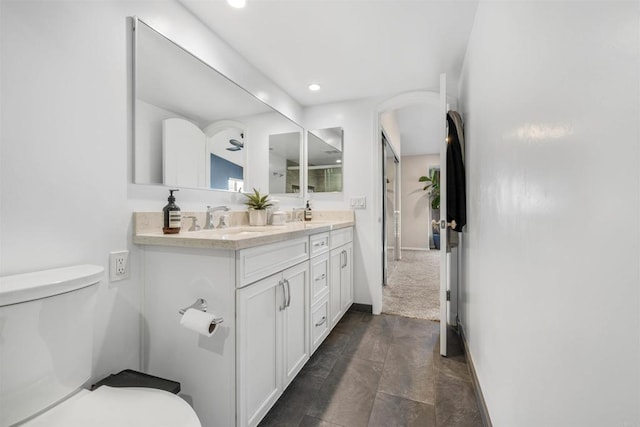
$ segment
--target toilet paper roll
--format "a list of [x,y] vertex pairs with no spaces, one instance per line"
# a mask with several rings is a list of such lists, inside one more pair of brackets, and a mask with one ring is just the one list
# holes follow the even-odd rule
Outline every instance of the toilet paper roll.
[[214,322],[216,315],[192,308],[188,308],[182,316],[180,322],[183,327],[197,332],[210,338],[217,330],[217,326]]

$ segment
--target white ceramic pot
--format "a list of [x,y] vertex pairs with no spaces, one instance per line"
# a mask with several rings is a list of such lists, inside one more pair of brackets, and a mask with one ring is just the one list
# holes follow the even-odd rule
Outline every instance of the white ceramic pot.
[[267,223],[267,210],[261,210],[249,209],[249,224],[252,226],[265,226]]

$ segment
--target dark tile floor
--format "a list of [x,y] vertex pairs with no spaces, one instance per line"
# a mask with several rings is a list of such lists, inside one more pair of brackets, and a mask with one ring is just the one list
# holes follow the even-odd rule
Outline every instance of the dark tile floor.
[[374,316],[349,310],[263,420],[259,426],[344,427],[375,426],[468,427],[483,426],[464,354],[455,334],[449,334],[449,358],[439,356],[439,323],[391,315]]

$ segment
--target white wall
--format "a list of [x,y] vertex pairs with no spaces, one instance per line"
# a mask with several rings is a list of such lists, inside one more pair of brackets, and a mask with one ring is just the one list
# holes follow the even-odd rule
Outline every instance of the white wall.
[[465,121],[468,213],[465,237],[461,316],[472,357],[494,426],[640,426],[639,361],[639,135],[639,8],[637,2],[480,2],[465,61],[460,91]]
[[[250,90],[266,90],[272,103],[295,120],[299,121],[301,108],[174,1],[47,1],[4,1],[0,2],[1,59],[0,190],[0,274],[5,275],[81,263],[91,263],[107,267],[108,252],[128,248],[131,252],[132,279],[111,283],[105,279],[100,287],[96,313],[94,379],[125,368],[138,368],[140,355],[140,287],[139,250],[131,241],[131,213],[135,210],[160,210],[166,203],[166,187],[131,184],[131,38],[129,16],[136,15],[207,60],[221,71]],[[186,189],[177,194],[177,203],[184,209],[203,210],[207,204],[228,204],[241,209],[243,199],[236,194]]]
[[431,204],[428,196],[428,192],[423,190],[425,183],[418,181],[421,176],[427,176],[430,167],[439,166],[441,161],[438,153],[431,155],[402,156],[401,161],[402,166],[401,173],[402,188],[401,195],[401,239],[403,249],[429,249],[429,232],[431,228],[430,209]]
[[396,115],[396,110],[388,110],[380,113],[380,122],[383,129],[390,144],[394,151],[397,156],[401,156],[402,141],[401,140],[401,134],[399,126]]

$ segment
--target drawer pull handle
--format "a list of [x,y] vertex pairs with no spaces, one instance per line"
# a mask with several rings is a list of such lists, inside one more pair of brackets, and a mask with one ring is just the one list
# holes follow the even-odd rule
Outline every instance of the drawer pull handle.
[[326,278],[326,274],[323,273],[323,274],[319,276],[314,279],[316,281],[320,281],[325,279]]
[[284,281],[280,280],[278,284],[278,286],[282,286],[283,303],[284,304],[279,307],[279,311],[282,311],[286,309],[287,305],[287,299],[286,294]]
[[315,247],[324,246],[326,245],[326,242],[325,241],[321,241],[319,242],[315,242],[314,245]]
[[318,327],[324,324],[325,322],[326,324],[326,316],[323,316],[321,320],[317,323],[316,322],[315,326]]
[[284,279],[284,283],[286,284],[287,294],[285,308],[287,308],[290,306],[291,300],[291,295],[290,284],[288,280],[286,279]]

